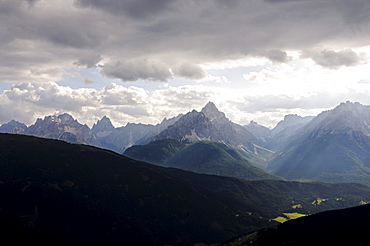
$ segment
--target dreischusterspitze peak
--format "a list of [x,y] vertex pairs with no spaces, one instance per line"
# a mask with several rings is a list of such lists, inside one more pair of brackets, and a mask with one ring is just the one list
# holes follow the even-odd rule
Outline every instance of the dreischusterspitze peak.
[[100,120],[98,120],[96,124],[93,125],[92,130],[94,132],[106,131],[110,131],[114,129],[114,127],[111,122],[109,118],[106,116],[105,116]]
[[219,111],[216,106],[213,102],[209,101],[203,108],[202,111],[208,110],[206,111]]
[[224,113],[219,111],[213,102],[208,102],[205,106],[201,111],[205,116],[211,120],[220,119],[226,119],[226,117]]
[[63,123],[67,122],[76,121],[71,115],[67,113],[62,113],[64,114],[61,114],[56,118],[60,119]]

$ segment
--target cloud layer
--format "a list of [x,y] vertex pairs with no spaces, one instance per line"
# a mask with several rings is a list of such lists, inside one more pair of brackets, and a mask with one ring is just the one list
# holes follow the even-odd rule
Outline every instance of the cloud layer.
[[129,122],[158,123],[163,119],[194,109],[199,109],[211,99],[230,119],[242,124],[252,120],[271,126],[288,113],[313,114],[347,100],[370,104],[368,97],[370,76],[368,67],[370,56],[370,0],[324,0],[318,1],[286,0],[108,0],[0,0],[0,83],[5,82],[14,84],[11,88],[0,93],[0,124],[15,119],[30,124],[38,117],[50,114],[67,112],[89,125],[106,115],[119,125]]
[[[0,81],[5,82],[58,81],[62,75],[52,69],[80,67],[93,68],[98,64],[106,66],[101,70],[104,75],[126,81],[144,80],[167,81],[177,76],[193,79],[205,78],[205,72],[199,69],[199,65],[214,62],[220,62],[255,56],[266,57],[274,62],[286,62],[290,60],[286,52],[293,51],[306,52],[313,49],[320,52],[310,54],[318,64],[331,68],[353,65],[363,59],[346,48],[368,45],[370,24],[370,2],[366,0],[356,0],[295,1],[234,0],[230,1],[214,0],[195,1],[191,0],[59,0],[53,1],[39,0],[0,0],[0,66],[1,72]],[[35,68],[42,70],[45,76],[38,76],[41,72],[35,72]]]

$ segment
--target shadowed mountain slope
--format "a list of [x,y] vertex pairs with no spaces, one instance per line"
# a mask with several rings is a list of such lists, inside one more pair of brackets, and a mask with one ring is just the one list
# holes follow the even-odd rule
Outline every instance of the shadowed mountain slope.
[[282,178],[270,174],[258,168],[251,165],[247,159],[242,156],[234,149],[229,147],[222,143],[207,141],[200,141],[189,144],[182,143],[177,140],[163,139],[165,140],[160,140],[154,141],[146,145],[138,145],[127,149],[124,155],[134,159],[144,161],[162,166],[177,168],[198,173],[219,175],[223,176],[234,177],[252,180],[259,179],[280,179]]

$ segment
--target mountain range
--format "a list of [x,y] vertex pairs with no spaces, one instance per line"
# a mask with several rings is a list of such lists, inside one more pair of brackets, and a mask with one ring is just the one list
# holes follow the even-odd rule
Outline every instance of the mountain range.
[[[245,127],[232,122],[210,101],[200,112],[194,110],[185,114],[169,119],[164,119],[160,124],[154,125],[137,124],[129,123],[123,127],[115,128],[107,117],[102,118],[91,129],[87,126],[80,123],[67,113],[57,116],[47,116],[43,119],[39,119],[32,125],[28,127],[20,122],[12,121],[1,126],[0,132],[22,134],[64,140],[73,143],[85,144],[112,150],[118,153],[127,155],[138,160],[143,160],[157,165],[174,167],[204,173],[256,179],[261,179],[259,175],[253,177],[246,175],[246,167],[254,166],[264,170],[258,170],[259,174],[268,173],[290,180],[309,180],[329,182],[358,182],[370,185],[370,142],[369,138],[370,114],[369,106],[350,102],[342,103],[335,108],[324,112],[314,117],[303,117],[296,115],[288,115],[272,129],[260,125],[253,121]],[[236,158],[228,152],[227,148],[231,148],[241,156],[243,160]],[[134,152],[129,148],[134,146]],[[203,150],[198,152],[198,147]]]
[[351,207],[370,200],[370,186],[358,184],[340,184],[306,183],[278,180],[259,180],[253,181],[213,175],[198,174],[173,168],[165,168],[133,160],[113,152],[86,145],[68,143],[64,141],[12,134],[0,134],[0,242],[5,245],[10,242],[17,245],[193,245],[200,242],[214,244],[262,228],[278,225],[273,219],[285,212],[295,212],[310,214],[328,210]]
[[370,107],[355,103],[347,102],[341,104],[332,110],[326,111],[320,114],[293,136],[287,144],[285,148],[278,152],[278,155],[269,162],[269,169],[275,174],[291,180],[298,179],[312,180],[328,182],[358,182],[370,185]]
[[[297,115],[288,115],[271,130],[253,121],[248,125],[241,126],[232,122],[210,102],[199,112],[195,110],[170,119],[164,119],[159,125],[130,124],[115,128],[108,117],[103,117],[91,129],[67,114],[48,116],[29,126],[14,120],[0,126],[0,131],[13,134],[0,134],[0,236],[4,243],[10,240],[17,244],[46,245],[170,245],[193,245],[199,242],[212,244],[238,237],[222,245],[299,245],[348,243],[356,246],[370,242],[367,238],[369,205],[348,208],[370,202],[370,107],[359,103],[345,102],[314,117],[301,117]],[[279,224],[279,218],[288,214],[298,215],[304,217]]]

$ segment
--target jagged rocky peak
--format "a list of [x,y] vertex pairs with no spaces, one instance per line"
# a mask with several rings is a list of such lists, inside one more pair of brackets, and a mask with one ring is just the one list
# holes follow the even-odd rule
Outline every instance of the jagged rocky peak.
[[309,130],[314,130],[321,133],[330,132],[334,133],[339,132],[361,131],[366,134],[370,134],[370,106],[365,106],[357,102],[353,103],[348,101],[339,105],[332,110],[327,111],[323,112],[316,117],[309,126]]
[[264,126],[257,123],[256,121],[252,120],[251,120],[249,124],[249,125],[246,126],[251,126],[261,128],[267,128],[268,130],[268,128]]
[[255,136],[260,139],[262,138],[266,138],[270,136],[271,134],[271,130],[268,128],[264,126],[259,124],[256,122],[252,120],[249,124],[244,126],[248,131],[249,131]]
[[309,123],[314,117],[312,116],[308,116],[304,117],[294,114],[284,115],[284,120],[279,122],[272,131],[273,135],[274,135],[285,130],[292,130],[288,128],[294,128],[294,130],[296,130],[295,128],[299,128],[299,127]]
[[93,125],[92,130],[94,132],[100,132],[111,131],[115,129],[110,119],[106,116],[105,116],[100,120],[98,120],[96,124]]
[[41,118],[36,119],[35,125],[45,124],[49,124],[53,122],[54,124],[73,125],[79,124],[77,120],[74,119],[71,115],[67,113],[64,113],[57,116],[55,115],[45,116],[43,121]]
[[27,126],[23,123],[13,120],[11,120],[11,121],[7,123],[0,126],[0,132],[5,133],[14,133],[19,134],[24,132],[27,128]]
[[15,120],[11,120],[11,121],[3,125],[5,125],[14,126],[19,128],[23,128],[25,129],[28,127],[23,123],[19,122]]
[[361,113],[361,112],[366,106],[363,105],[358,102],[354,102],[346,101],[344,104],[344,102],[339,105],[335,108],[334,107],[334,111],[339,112],[348,112],[357,113]]
[[225,120],[227,119],[224,113],[219,111],[213,102],[208,102],[205,106],[201,111],[204,115],[212,121],[213,120],[221,120],[219,119]]
[[72,124],[70,123],[74,124],[73,123],[78,121],[76,120],[72,117],[72,116],[67,113],[64,113],[62,114],[57,117],[61,122],[61,123],[65,124],[69,124],[67,123]]
[[164,128],[168,127],[168,126],[173,124],[177,121],[183,116],[185,115],[182,114],[180,114],[176,116],[168,119],[166,118],[165,117],[159,125],[161,125],[165,126]]

